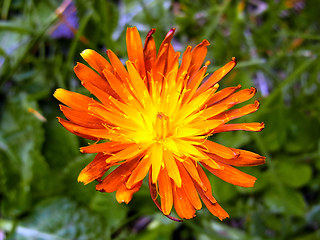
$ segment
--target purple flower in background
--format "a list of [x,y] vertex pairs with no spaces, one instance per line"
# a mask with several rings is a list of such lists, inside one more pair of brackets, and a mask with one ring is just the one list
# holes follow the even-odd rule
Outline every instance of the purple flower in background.
[[73,1],[71,0],[66,0],[57,8],[56,13],[60,20],[53,28],[51,34],[50,34],[52,38],[66,38],[70,39],[74,37],[78,28],[79,24],[79,20],[77,16],[77,10],[75,5]]

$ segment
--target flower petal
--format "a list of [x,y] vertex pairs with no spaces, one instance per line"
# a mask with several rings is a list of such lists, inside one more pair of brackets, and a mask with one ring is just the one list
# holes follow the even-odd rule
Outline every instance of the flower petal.
[[[102,91],[109,95],[115,96],[115,92],[112,89],[107,81],[103,78],[103,73],[102,75],[103,68],[101,71],[101,76],[94,71],[88,67],[81,63],[76,63],[78,64],[74,67],[74,71],[77,76],[82,83],[84,85],[91,84]],[[90,91],[90,89],[88,89],[89,91],[98,97],[95,93]]]
[[235,87],[231,87],[225,88],[215,93],[207,102],[208,106],[212,105],[223,100],[232,94],[237,90],[241,88],[241,87],[240,83],[239,85]]
[[[114,71],[118,74],[122,82],[122,83],[126,83],[126,79],[130,78],[129,77],[129,75],[124,66],[117,56],[109,49],[108,51],[107,49],[107,54],[109,58]],[[108,71],[107,69],[102,72]]]
[[93,115],[105,121],[105,123],[108,123],[114,126],[118,126],[118,127],[131,130],[135,130],[141,127],[135,122],[137,121],[132,121],[128,119],[126,115],[120,112],[114,111],[111,110],[113,109],[106,109],[108,108],[103,105],[97,104],[93,104],[88,107],[88,112]]
[[204,79],[207,68],[207,66],[204,66],[201,70],[196,73],[189,81],[187,85],[187,89],[188,89],[184,97],[183,103],[184,102],[189,102],[190,98],[191,100],[198,87],[202,81]]
[[[182,163],[184,167],[190,175],[194,181],[196,181],[205,191],[207,190],[206,187],[202,181],[198,173],[197,169],[195,165],[191,160],[187,158]],[[178,161],[178,166],[181,174],[181,172],[183,172],[181,165],[179,168],[180,163]]]
[[[155,204],[162,213],[163,213],[160,205],[157,199],[157,193],[158,195],[156,184],[153,184],[152,181],[152,172],[150,168],[149,177],[149,189],[151,197]],[[174,221],[181,222],[182,222],[182,220],[171,216],[169,215],[165,215],[165,216]]]
[[212,173],[221,179],[231,184],[243,187],[253,187],[256,180],[256,178],[250,175],[240,171],[237,169],[221,162],[219,164],[224,168],[222,169],[214,169],[203,163],[202,163],[204,167],[205,167]]
[[139,108],[140,104],[131,93],[127,88],[128,87],[111,72],[107,70],[104,70],[103,73],[112,88],[118,95],[123,102],[132,107],[142,111],[143,110]]
[[198,89],[195,95],[198,95],[204,92],[208,89],[215,85],[217,83],[233,69],[236,65],[236,59],[234,58],[232,58],[232,60],[221,68],[220,68],[213,73]]
[[207,199],[203,191],[200,187],[197,187],[200,195],[203,202],[211,213],[216,216],[221,220],[222,220],[229,217],[228,213],[216,202],[214,203]]
[[86,111],[70,108],[64,105],[60,105],[60,109],[63,113],[67,119],[76,124],[84,127],[91,128],[104,128],[103,124],[104,122],[98,118],[91,115]]
[[152,145],[150,149],[150,159],[152,166],[152,182],[156,184],[157,180],[160,170],[161,166],[163,163],[163,147],[159,144],[156,143]]
[[164,47],[167,43],[168,46],[170,44],[174,34],[175,30],[175,28],[171,28],[169,32],[166,35],[159,48],[159,53],[163,51]]
[[[182,76],[186,77],[188,75],[186,74],[191,62],[191,53],[192,47],[190,46],[188,46],[184,52],[182,58],[180,67],[178,71],[177,77],[177,81],[180,81],[180,79],[181,75]],[[185,79],[183,78],[181,80],[182,81]]]
[[136,167],[139,159],[138,158],[133,160],[122,163],[122,164],[109,174],[98,184],[96,186],[96,190],[106,192],[111,192],[116,191],[123,182],[130,176],[132,172]]
[[143,54],[144,52],[144,57],[146,72],[150,72],[156,60],[157,55],[155,42],[153,37],[152,36],[152,35],[155,31],[154,27],[153,29],[151,29],[147,35],[144,45]]
[[127,205],[131,200],[132,198],[134,193],[135,193],[139,190],[141,186],[143,181],[139,181],[134,187],[130,189],[127,188],[125,183],[122,183],[118,188],[116,194],[116,200],[120,203],[125,202]]
[[[202,191],[208,200],[209,200],[213,203],[215,203],[217,202],[215,198],[213,197],[212,193],[212,189],[211,184],[206,174],[200,165],[198,165],[197,168],[200,178],[201,176],[202,181],[206,187],[207,188],[206,192],[203,188],[201,188],[194,180],[195,186],[197,189],[199,194]],[[198,190],[200,189],[201,191]]]
[[169,177],[173,180],[178,187],[181,187],[181,182],[182,182],[179,170],[178,169],[176,161],[173,155],[170,151],[164,150],[163,155],[163,162],[164,160],[165,168],[167,169]]
[[160,170],[158,179],[159,193],[161,201],[161,208],[164,215],[169,215],[171,211],[173,204],[173,197],[172,188],[171,179],[170,179],[166,169],[164,168]]
[[259,123],[255,122],[253,123],[240,123],[230,124],[226,124],[219,126],[218,127],[214,129],[214,133],[226,132],[231,131],[241,130],[250,131],[260,132],[261,131],[264,129],[264,123]]
[[81,147],[80,150],[83,153],[96,153],[100,152],[106,154],[110,154],[110,155],[114,152],[122,150],[131,146],[135,144],[133,143],[128,143],[110,142],[103,142],[105,143],[94,144],[88,145],[90,146]]
[[139,163],[133,171],[128,180],[126,184],[127,188],[131,188],[136,184],[145,178],[151,166],[150,156],[149,155],[145,155],[140,161]]
[[254,166],[264,164],[265,162],[266,157],[260,155],[252,152],[240,149],[233,149],[231,150],[236,151],[240,153],[239,159],[237,161],[238,164],[242,163],[240,164],[242,165],[236,165],[232,164],[235,166]]
[[127,29],[126,37],[126,41],[128,56],[129,60],[135,65],[142,78],[146,77],[146,72],[144,58],[142,42],[140,36],[140,35],[136,27],[130,27],[128,28]]
[[134,90],[133,92],[134,92],[137,98],[144,107],[149,106],[150,106],[151,102],[151,99],[147,88],[144,82],[140,76],[136,69],[130,61],[127,61],[127,67],[130,77],[130,82]]
[[[208,154],[211,158],[219,164],[220,162],[229,165],[242,167],[247,166],[255,166],[260,165],[265,163],[265,157],[259,155],[248,151],[237,149],[235,149],[235,150],[240,152],[240,156],[236,158],[230,159],[226,159],[218,156],[214,154]],[[210,165],[205,162],[204,163],[211,167]]]
[[97,129],[84,127],[65,120],[58,117],[59,123],[63,126],[69,131],[78,136],[88,139],[92,140],[109,139],[115,136],[114,132],[112,130],[105,128],[104,129],[98,128]]
[[148,146],[149,145],[139,144],[133,144],[128,147],[114,154],[107,160],[111,162],[125,160],[129,160],[134,158],[138,158],[139,156],[143,155]]
[[90,49],[87,49],[83,51],[80,54],[87,63],[92,67],[102,76],[102,71],[105,69],[113,70],[109,62],[105,58],[95,51]]
[[82,82],[82,85],[94,95],[98,98],[98,99],[104,106],[109,108],[113,110],[114,111],[118,111],[115,106],[110,100],[111,95],[109,95],[106,91],[102,90],[89,82],[84,82],[86,81]]
[[236,152],[229,148],[215,142],[208,140],[203,143],[203,147],[207,148],[203,150],[206,152],[209,152],[228,159],[236,157],[240,154]]
[[74,109],[87,111],[88,104],[99,103],[93,99],[81,94],[73,92],[64,89],[58,88],[54,93],[54,97],[64,104]]
[[214,119],[220,119],[225,121],[225,123],[229,121],[249,114],[254,112],[258,110],[259,106],[260,106],[259,101],[255,101],[255,103],[253,104],[249,104],[243,107],[236,109],[229,110],[225,112],[223,112],[211,118]]
[[173,197],[174,195],[174,206],[177,213],[181,218],[190,219],[194,217],[195,215],[195,209],[193,205],[190,202],[185,192],[182,188],[178,188],[177,186],[174,186]]
[[[180,175],[181,173],[182,183],[183,181],[182,187],[191,203],[197,210],[201,209],[202,205],[198,195],[195,187],[192,180],[184,166],[180,163],[181,164],[178,164]],[[202,184],[202,179],[201,182]],[[194,181],[196,181],[195,179]]]
[[110,156],[105,155],[102,153],[98,153],[93,160],[93,161],[88,164],[80,173],[78,177],[78,182],[83,182],[85,185],[97,179],[102,177],[108,170],[112,165],[106,163],[106,159]]
[[192,77],[193,77],[193,75],[197,73],[201,66],[202,65],[207,53],[207,47],[211,44],[206,40],[204,40],[194,48],[191,53],[191,61],[189,71],[189,76]]

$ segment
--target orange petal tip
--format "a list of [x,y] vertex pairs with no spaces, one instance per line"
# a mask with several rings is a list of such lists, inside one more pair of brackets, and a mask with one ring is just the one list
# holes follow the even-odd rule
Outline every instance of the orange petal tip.
[[77,63],[74,67],[73,69],[75,70],[75,69],[79,68],[79,64],[80,64],[78,61]]
[[208,40],[204,39],[200,44],[205,46],[209,46],[210,44],[210,42]]
[[250,94],[256,94],[257,90],[256,88],[252,87],[250,89]]
[[257,179],[258,178],[253,177],[252,181],[247,183],[247,185],[245,186],[242,187],[254,187],[255,183]]
[[260,128],[261,127],[259,131],[258,132],[262,131],[265,127],[265,126],[264,122],[261,122]]

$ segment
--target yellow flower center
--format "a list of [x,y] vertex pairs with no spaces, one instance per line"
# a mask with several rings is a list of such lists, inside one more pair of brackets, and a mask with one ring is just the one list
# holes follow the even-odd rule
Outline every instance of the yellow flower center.
[[155,125],[154,127],[155,131],[155,140],[159,142],[163,141],[168,135],[169,125],[169,119],[164,113],[160,112],[158,112],[156,116]]

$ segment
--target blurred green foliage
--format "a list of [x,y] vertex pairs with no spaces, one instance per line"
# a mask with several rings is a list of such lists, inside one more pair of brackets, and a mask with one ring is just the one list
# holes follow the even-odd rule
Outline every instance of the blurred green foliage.
[[[63,38],[55,39],[50,36],[55,25],[61,22],[55,11],[62,2],[55,0],[1,0],[0,5],[0,113],[0,239],[136,239],[284,239],[307,240],[320,239],[320,97],[320,64],[318,59],[320,52],[319,0],[232,0],[211,0],[191,1],[147,0],[131,1],[75,0],[80,27],[72,39]],[[182,223],[172,222],[159,213],[150,198],[147,186],[143,186],[129,205],[117,204],[114,194],[95,192],[94,183],[87,186],[77,183],[77,176],[83,168],[94,156],[80,154],[79,147],[88,144],[85,140],[75,137],[60,126],[54,118],[60,115],[58,103],[52,96],[55,89],[60,87],[79,92],[86,93],[71,69],[80,60],[79,52],[90,47],[104,55],[106,49],[112,49],[120,58],[126,59],[125,32],[127,26],[137,26],[143,39],[150,28],[157,28],[155,38],[158,45],[171,27],[177,28],[174,43],[175,48],[183,51],[188,44],[194,46],[205,38],[211,42],[207,57],[212,63],[208,70],[212,72],[235,56],[240,63],[222,83],[222,87],[240,84],[244,87],[255,86],[258,90],[257,98],[262,103],[258,113],[245,117],[240,121],[265,121],[266,129],[260,133],[235,132],[218,134],[213,139],[228,146],[252,150],[268,157],[265,166],[242,169],[258,178],[255,188],[246,189],[230,185],[211,175],[214,194],[220,203],[230,214],[231,218],[221,222],[204,209],[199,211],[196,218]],[[39,111],[46,120],[34,112]]]

